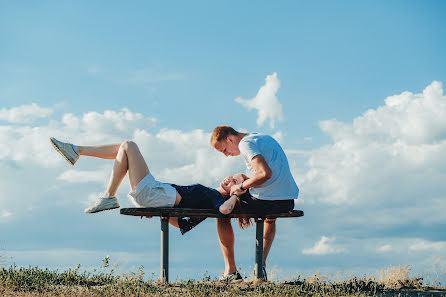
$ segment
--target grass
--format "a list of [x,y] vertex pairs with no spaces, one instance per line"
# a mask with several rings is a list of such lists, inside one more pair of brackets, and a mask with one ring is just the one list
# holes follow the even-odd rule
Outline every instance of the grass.
[[[105,272],[80,272],[80,266],[63,272],[35,267],[22,268],[13,265],[7,268],[0,266],[0,296],[86,296],[225,296],[363,296],[403,294],[423,294],[432,295],[429,287],[423,286],[421,278],[409,278],[410,267],[395,266],[381,271],[378,281],[373,278],[358,278],[354,277],[343,281],[328,281],[317,274],[305,279],[298,278],[287,282],[266,282],[246,281],[236,284],[228,284],[211,279],[208,275],[202,280],[179,281],[169,284],[161,284],[154,280],[144,280],[144,273],[142,267],[135,273],[119,275],[114,275],[112,270]],[[108,260],[104,258],[103,267],[108,267]],[[438,296],[446,296],[446,291],[440,291]]]

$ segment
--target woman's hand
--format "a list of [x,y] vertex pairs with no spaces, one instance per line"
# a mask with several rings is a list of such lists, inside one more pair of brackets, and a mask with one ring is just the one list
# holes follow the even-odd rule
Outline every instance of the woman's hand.
[[231,182],[232,180],[232,176],[230,176],[226,177],[220,184],[220,186],[229,196],[230,192],[230,187],[228,186]]

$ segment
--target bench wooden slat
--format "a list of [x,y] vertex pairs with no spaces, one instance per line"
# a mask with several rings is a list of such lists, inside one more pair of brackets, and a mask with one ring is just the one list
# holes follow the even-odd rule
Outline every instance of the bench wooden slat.
[[287,212],[280,213],[270,212],[266,211],[261,213],[257,212],[243,212],[243,213],[235,211],[229,215],[225,216],[221,215],[218,211],[211,209],[201,209],[179,208],[121,208],[120,213],[124,215],[139,216],[149,216],[172,217],[214,217],[212,218],[223,217],[237,218],[241,217],[264,218],[299,217],[303,216],[304,214],[302,210],[294,210]]

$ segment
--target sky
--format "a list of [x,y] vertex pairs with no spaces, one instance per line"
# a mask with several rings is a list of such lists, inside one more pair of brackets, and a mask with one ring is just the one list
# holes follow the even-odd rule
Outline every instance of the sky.
[[[83,212],[105,189],[114,161],[82,157],[73,168],[54,151],[48,140],[51,136],[80,145],[92,145],[133,140],[138,144],[154,176],[161,181],[182,184],[200,183],[213,188],[228,174],[247,171],[241,157],[225,157],[210,147],[209,138],[214,127],[224,123],[245,132],[259,132],[273,135],[284,148],[300,192],[295,208],[305,211],[304,218],[278,220],[278,230],[267,264],[270,279],[290,279],[318,272],[329,277],[374,275],[391,266],[410,265],[413,275],[422,275],[431,282],[446,281],[446,100],[443,89],[446,78],[446,3],[439,1],[140,1],[128,3],[97,1],[1,1],[0,10],[0,265],[36,266],[62,270],[78,266],[88,270],[100,268],[104,256],[110,256],[110,262],[117,272],[135,271],[142,264],[147,277],[158,278],[160,245],[159,220],[121,216],[117,210],[88,215]],[[170,279],[218,277],[224,270],[214,219],[208,219],[183,237],[175,228],[170,228]],[[254,229],[240,230],[233,222],[236,239],[236,261],[243,276],[251,276],[254,265]],[[124,181],[117,194],[122,207],[131,207],[128,180]]]

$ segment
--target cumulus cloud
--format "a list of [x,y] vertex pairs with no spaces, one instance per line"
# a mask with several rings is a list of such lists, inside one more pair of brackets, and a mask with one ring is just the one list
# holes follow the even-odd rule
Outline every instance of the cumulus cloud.
[[392,251],[392,246],[390,244],[386,244],[386,245],[381,246],[378,248],[377,249],[378,252],[383,253]]
[[40,118],[46,118],[50,116],[54,111],[50,108],[39,107],[36,103],[33,103],[28,105],[22,105],[8,109],[4,108],[0,109],[0,121],[4,121],[12,123],[31,123]]
[[284,138],[284,134],[283,131],[279,130],[280,131],[276,131],[273,135],[271,135],[275,140],[281,144],[282,144]]
[[[89,112],[79,115],[69,113],[62,115],[60,120],[52,120],[45,124],[34,126],[26,125],[22,126],[0,125],[0,201],[4,207],[8,206],[13,210],[24,205],[30,206],[50,203],[45,197],[49,191],[64,191],[68,188],[76,189],[78,196],[62,195],[63,199],[59,199],[58,203],[70,203],[71,199],[77,203],[87,203],[91,198],[88,193],[104,191],[113,165],[113,160],[103,160],[81,156],[75,167],[68,166],[66,162],[52,147],[48,141],[51,136],[80,145],[94,145],[120,142],[126,140],[134,140],[138,145],[152,173],[161,181],[182,184],[200,183],[216,188],[223,178],[236,172],[246,172],[243,162],[235,158],[226,158],[209,146],[210,133],[202,130],[185,131],[168,129],[155,129],[156,119],[123,108],[119,111]],[[128,183],[123,183],[121,198],[129,190]],[[21,199],[12,199],[8,197],[20,195]],[[21,186],[22,181],[26,179],[26,187]],[[31,196],[28,189],[34,189]],[[84,184],[80,189],[78,183]]]
[[401,212],[408,211],[403,218],[404,222],[416,216],[411,215],[416,208],[423,213],[431,212],[427,217],[445,222],[445,216],[439,213],[439,209],[446,209],[446,200],[444,195],[446,188],[444,181],[446,177],[446,108],[446,98],[443,94],[442,83],[434,81],[420,95],[406,92],[386,98],[385,105],[373,110],[369,110],[349,123],[344,123],[334,119],[320,122],[320,127],[334,142],[330,145],[326,145],[313,151],[307,163],[309,168],[302,186],[313,201],[336,205],[355,205],[377,210],[379,212],[371,215],[395,222],[394,209],[398,207]]
[[[77,144],[88,145],[119,142],[128,139],[132,139],[135,131],[139,129],[150,130],[156,126],[156,118],[146,117],[139,113],[135,113],[125,108],[118,111],[113,111],[107,110],[102,113],[96,112],[87,112],[80,116],[69,113],[63,115],[60,121],[54,120],[50,121],[46,124],[34,126],[24,125],[25,126],[0,125],[0,160],[12,160],[18,162],[27,161],[38,164],[45,167],[54,167],[63,162],[60,158],[56,158],[53,150],[49,145],[49,137],[53,136],[63,141],[69,141]],[[67,139],[67,135],[70,135],[70,139]]]
[[312,248],[304,249],[302,251],[303,254],[310,255],[320,255],[337,254],[341,253],[346,252],[346,249],[342,247],[338,246],[334,244],[335,240],[335,238],[334,237],[330,238],[325,236],[321,236],[323,237],[317,242],[315,244]]
[[265,84],[261,87],[255,97],[251,99],[244,99],[239,97],[234,100],[245,107],[249,110],[256,109],[258,112],[257,124],[260,128],[268,119],[271,128],[275,128],[275,122],[283,120],[282,104],[279,101],[276,95],[277,92],[280,87],[280,81],[277,77],[277,73],[275,72],[271,75],[267,75],[265,80]]
[[0,218],[6,218],[11,216],[12,214],[12,213],[6,210],[2,210],[0,213]]
[[[313,232],[320,233],[335,233],[347,239],[343,243],[343,247],[348,247],[349,255],[357,251],[359,256],[366,251],[369,258],[372,253],[384,261],[397,254],[395,261],[415,263],[421,264],[429,256],[444,253],[444,233],[446,201],[446,127],[446,99],[440,82],[434,81],[420,92],[405,92],[387,97],[379,107],[368,110],[348,122],[343,122],[333,119],[320,122],[320,127],[331,139],[331,143],[309,151],[305,171],[300,175],[301,170],[291,167],[301,190],[298,207],[304,210]],[[291,166],[293,161],[305,154],[298,155],[299,151],[293,148],[288,148],[287,152]],[[360,239],[365,235],[371,238],[368,247]],[[326,220],[320,218],[329,218],[330,224]],[[411,238],[415,235],[422,238]]]
[[[292,171],[300,188],[299,208],[304,210],[306,215],[303,221],[284,220],[283,224],[289,224],[300,232],[308,241],[282,236],[283,242],[297,248],[305,255],[333,255],[351,264],[352,253],[358,260],[366,256],[388,262],[388,257],[398,254],[398,258],[421,263],[429,254],[442,255],[445,248],[442,233],[437,230],[445,225],[446,158],[445,98],[440,82],[434,82],[419,94],[405,92],[387,98],[381,107],[363,113],[347,124],[336,120],[321,121],[320,128],[332,139],[332,143],[309,151],[294,147],[285,147]],[[138,143],[151,172],[161,181],[180,184],[201,183],[213,187],[217,186],[221,178],[232,173],[246,171],[243,161],[237,158],[226,158],[209,147],[210,132],[201,129],[188,131],[156,127],[156,119],[127,109],[111,111],[91,111],[80,114],[68,113],[37,125],[15,125],[0,123],[0,214],[1,232],[10,238],[26,229],[24,220],[40,211],[39,215],[45,216],[50,210],[56,213],[72,211],[71,220],[61,220],[66,226],[59,227],[84,235],[86,229],[101,223],[131,229],[136,227],[132,221],[118,219],[115,212],[85,217],[82,212],[83,208],[97,199],[104,186],[97,183],[107,181],[114,161],[81,157],[75,167],[69,166],[49,144],[48,137],[53,136],[82,145],[117,142],[130,139]],[[118,195],[122,207],[126,207],[124,198],[129,189],[128,183],[124,182]],[[340,243],[332,237],[313,237],[315,234],[335,234],[344,240]],[[415,234],[426,234],[422,231],[432,232],[424,238],[410,238]],[[296,167],[297,162],[307,160],[308,168]],[[9,231],[9,223],[14,220],[22,222]],[[277,133],[278,138],[287,138],[287,130]],[[315,267],[313,262],[307,265],[310,270]],[[152,230],[159,230],[157,221]],[[311,257],[314,262],[320,257]],[[262,123],[271,119],[266,117]]]
[[96,171],[78,170],[66,170],[68,171],[64,171],[61,175],[59,175],[58,179],[64,181],[71,183],[79,183],[96,182],[103,183],[107,178],[107,173],[110,173],[105,170]]
[[134,140],[140,144],[143,155],[147,156],[146,160],[157,178],[163,181],[169,181],[180,184],[201,183],[211,186],[218,186],[222,178],[237,172],[246,172],[243,162],[239,157],[234,157],[228,158],[212,149],[209,144],[209,141],[211,133],[200,130],[194,130],[187,132],[178,130],[166,129],[161,129],[158,133],[152,134],[139,130],[134,133]]
[[409,245],[409,250],[412,251],[441,251],[446,252],[446,241],[430,241],[422,239],[417,239]]

